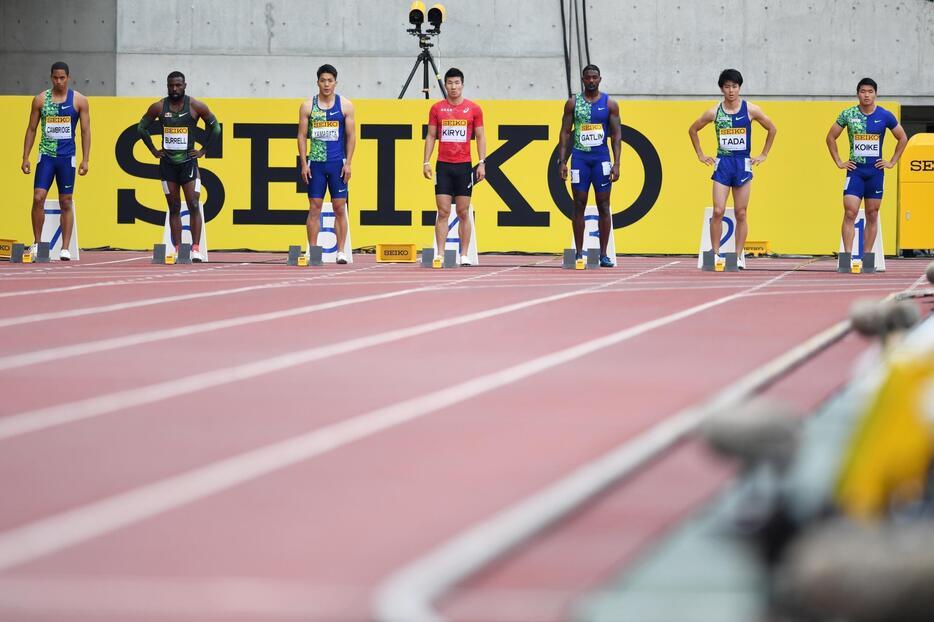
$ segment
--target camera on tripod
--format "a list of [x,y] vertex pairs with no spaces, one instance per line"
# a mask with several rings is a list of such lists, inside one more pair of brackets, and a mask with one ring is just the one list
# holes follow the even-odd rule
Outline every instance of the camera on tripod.
[[[442,94],[446,98],[446,92],[430,51],[432,46],[431,37],[439,35],[441,26],[444,21],[446,13],[445,7],[441,4],[436,4],[426,11],[424,2],[416,0],[410,5],[409,16],[409,22],[413,27],[406,30],[409,34],[418,37],[421,50],[399,96],[399,100],[403,98],[410,83],[419,66],[423,66],[423,79],[422,92],[425,98],[429,99],[429,65],[434,71],[434,75]],[[423,31],[422,26],[427,21],[430,26],[427,30]]]

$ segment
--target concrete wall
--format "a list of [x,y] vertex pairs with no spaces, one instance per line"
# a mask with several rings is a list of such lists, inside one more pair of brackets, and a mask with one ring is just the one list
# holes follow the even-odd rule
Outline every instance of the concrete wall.
[[0,94],[13,95],[35,94],[49,87],[50,66],[54,61],[63,60],[69,65],[73,88],[87,95],[115,95],[116,39],[116,12],[117,0],[83,0],[79,3],[50,0],[1,0],[0,9]]
[[[263,3],[246,0],[100,0],[4,0],[0,5],[0,53],[4,70],[0,77],[0,93],[29,94],[46,87],[50,62],[63,58],[71,64],[76,87],[90,94],[163,95],[165,75],[174,68],[187,73],[190,93],[207,97],[304,97],[313,89],[314,69],[326,61],[338,66],[341,91],[354,98],[396,98],[418,54],[417,40],[406,33],[408,1],[364,0],[271,0]],[[934,1],[915,0],[586,0],[591,60],[603,68],[605,89],[619,97],[649,98],[716,97],[716,76],[727,65],[741,69],[746,79],[743,91],[752,98],[852,98],[857,80],[868,74],[879,82],[881,95],[911,105],[934,104]],[[448,19],[434,49],[440,71],[454,64],[466,71],[468,98],[557,99],[566,95],[559,0],[447,0]],[[417,97],[422,75],[418,72],[406,96]],[[439,95],[432,79],[432,97]]]

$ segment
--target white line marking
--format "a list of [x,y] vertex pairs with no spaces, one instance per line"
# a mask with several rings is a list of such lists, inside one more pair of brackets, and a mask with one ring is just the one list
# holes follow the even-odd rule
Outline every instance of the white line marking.
[[[218,369],[141,387],[20,413],[0,418],[0,441],[33,432],[143,405],[157,402],[219,386],[253,378],[292,367],[453,327],[576,296],[592,288],[613,285],[616,281],[608,281],[607,284],[525,301],[367,336],[292,352],[231,367]],[[497,273],[487,273],[468,278],[463,281],[483,278]],[[651,268],[644,273],[659,270],[671,264]],[[512,267],[497,272],[504,272],[516,269]],[[638,274],[623,279],[637,278]]]
[[[463,580],[556,522],[695,431],[706,418],[723,409],[735,407],[792,369],[845,336],[850,330],[850,320],[843,320],[800,344],[727,387],[705,403],[682,410],[546,488],[467,530],[390,576],[378,590],[374,604],[374,619],[378,622],[442,622],[443,618],[433,607],[433,602]],[[889,295],[889,299],[911,294],[904,292]]]

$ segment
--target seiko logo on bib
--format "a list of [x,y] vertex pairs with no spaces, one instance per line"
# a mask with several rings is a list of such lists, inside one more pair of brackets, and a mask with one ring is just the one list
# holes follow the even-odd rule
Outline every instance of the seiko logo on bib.
[[163,149],[177,151],[187,150],[188,146],[188,127],[163,127]]
[[605,140],[605,134],[602,124],[581,124],[580,129],[580,144],[586,147],[596,147],[602,145]]
[[314,121],[312,124],[312,139],[330,142],[339,140],[339,121]]
[[722,128],[719,132],[719,138],[720,148],[729,151],[744,151],[747,147],[747,139],[746,128]]
[[458,119],[447,119],[441,121],[441,142],[450,142],[467,143],[467,121]]
[[853,148],[856,155],[864,157],[881,157],[880,140],[880,134],[854,134],[853,139],[854,141]]
[[45,133],[45,137],[54,140],[66,140],[72,138],[71,118],[68,116],[46,116]]

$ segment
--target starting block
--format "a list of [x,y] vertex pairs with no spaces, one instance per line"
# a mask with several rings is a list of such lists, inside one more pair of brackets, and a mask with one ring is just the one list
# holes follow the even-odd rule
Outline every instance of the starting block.
[[154,244],[153,251],[152,264],[166,264],[166,244]]
[[587,269],[599,268],[600,264],[600,251],[599,247],[595,248],[589,248],[586,252],[586,263]]
[[563,250],[563,256],[562,269],[575,269],[576,249],[572,248],[568,248]]
[[187,243],[181,243],[177,250],[177,264],[192,264],[191,253],[191,244]]
[[[324,262],[324,247],[317,245],[309,246],[308,259],[308,265],[313,266],[321,266]],[[335,255],[336,257],[336,250]]]
[[299,265],[299,258],[302,254],[300,245],[290,245],[288,251],[287,265],[291,266],[295,266]]
[[458,257],[458,250],[452,249],[445,249],[444,254],[443,264],[444,268],[455,268],[459,266]]
[[48,242],[39,242],[37,245],[37,253],[36,257],[33,257],[32,260],[37,263],[46,263],[50,262],[50,247]]
[[26,249],[24,244],[20,243],[13,243],[11,247],[11,251],[10,258],[11,263],[25,263],[24,258],[25,253]]
[[421,266],[425,268],[432,268],[432,264],[434,257],[435,251],[433,247],[431,248],[426,248],[422,249],[421,258]]
[[712,250],[702,251],[702,264],[701,269],[704,271],[715,271],[738,272],[737,256],[735,252],[722,252],[721,257],[724,261],[723,267],[718,270],[714,262],[714,255]]

